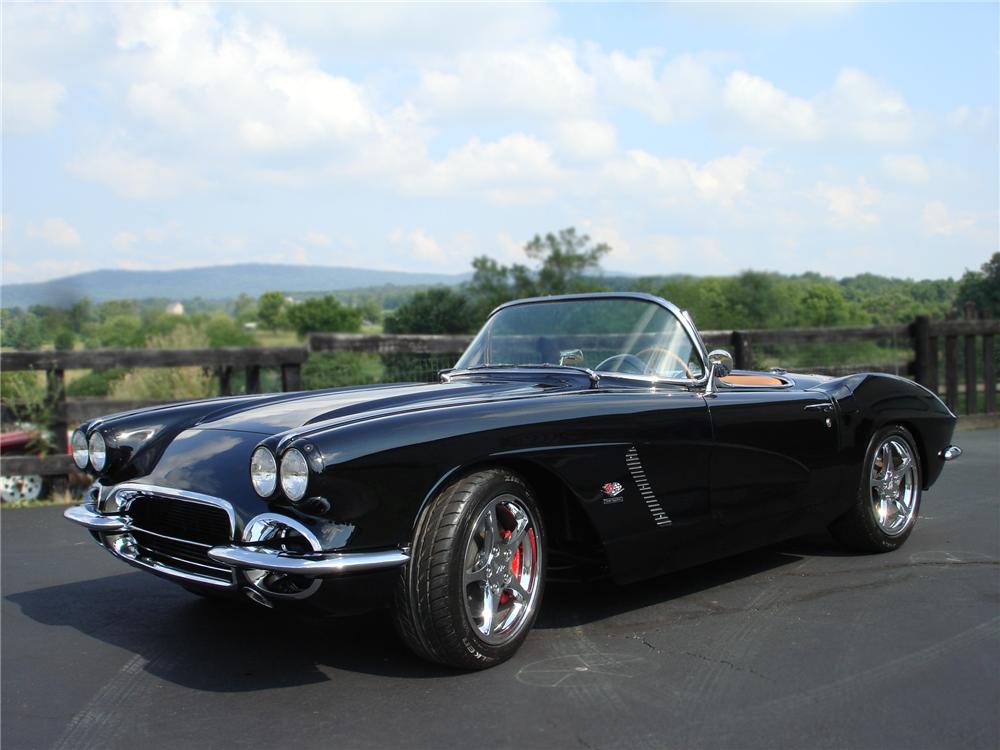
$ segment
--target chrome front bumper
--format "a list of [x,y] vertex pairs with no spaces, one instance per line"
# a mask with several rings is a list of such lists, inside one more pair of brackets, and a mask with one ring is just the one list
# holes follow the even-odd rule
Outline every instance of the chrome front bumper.
[[[234,574],[232,583],[206,578],[146,560],[130,551],[130,547],[116,542],[129,532],[130,527],[127,518],[100,514],[91,503],[68,507],[63,515],[68,519],[99,535],[99,541],[109,552],[129,563],[165,576],[223,587],[237,587],[236,570],[264,571],[315,579],[334,577],[345,574],[372,571],[401,566],[410,558],[406,551],[398,549],[348,553],[320,552],[299,555],[276,551],[265,547],[232,545],[214,547],[208,550],[208,555],[213,561],[230,567]],[[288,519],[288,523],[299,525],[295,521]]]

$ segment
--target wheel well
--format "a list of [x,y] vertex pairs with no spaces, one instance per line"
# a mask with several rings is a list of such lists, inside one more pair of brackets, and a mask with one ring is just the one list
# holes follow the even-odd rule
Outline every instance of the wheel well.
[[920,468],[921,490],[928,490],[927,481],[929,462],[925,442],[923,436],[912,422],[902,421],[897,423],[906,429],[910,434],[915,442],[919,460],[920,460]]
[[574,578],[603,576],[609,567],[600,535],[574,495],[558,475],[547,468],[532,461],[520,459],[510,459],[499,461],[488,461],[463,467],[454,477],[487,468],[505,468],[523,478],[532,491],[541,510],[548,539],[549,561],[547,566],[549,579],[563,575]]

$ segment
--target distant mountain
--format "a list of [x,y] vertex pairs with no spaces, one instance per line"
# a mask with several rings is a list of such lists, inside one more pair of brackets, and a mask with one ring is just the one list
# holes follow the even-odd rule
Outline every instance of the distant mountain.
[[243,293],[256,297],[267,291],[323,292],[367,287],[431,285],[437,284],[454,285],[469,279],[469,273],[449,274],[422,273],[341,267],[271,264],[240,264],[234,265],[160,271],[99,270],[36,283],[6,284],[0,288],[0,304],[4,307],[25,307],[36,304],[66,306],[83,297],[99,302],[115,299],[190,299],[198,297],[215,300],[232,299]]

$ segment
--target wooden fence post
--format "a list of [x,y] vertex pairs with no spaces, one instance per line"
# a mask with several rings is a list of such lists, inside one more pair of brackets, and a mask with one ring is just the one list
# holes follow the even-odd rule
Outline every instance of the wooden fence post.
[[987,413],[996,413],[996,391],[997,383],[995,363],[995,334],[986,332],[983,336],[983,373],[985,402],[983,410]]
[[930,359],[930,324],[928,316],[918,316],[911,327],[915,358],[914,377],[917,382],[927,387],[930,381],[931,364]]
[[[977,413],[978,407],[977,380],[977,366],[975,341],[976,335],[974,333],[964,335],[964,366],[966,401],[965,413],[969,415]],[[976,320],[977,316],[975,303],[970,301],[965,303],[965,320]]]
[[301,365],[298,363],[286,363],[281,365],[282,390],[285,392],[301,390]]
[[218,368],[219,384],[219,396],[232,396],[232,386],[231,382],[233,369],[232,366],[222,366]]
[[47,389],[46,398],[47,405],[52,411],[50,427],[54,436],[55,450],[59,453],[65,453],[67,449],[67,438],[65,372],[62,368],[54,368],[46,372],[46,385]]
[[957,353],[957,336],[949,334],[945,336],[945,401],[948,408],[955,412],[957,408],[958,394]]
[[744,370],[752,369],[753,357],[751,336],[749,332],[745,331],[733,330],[731,338],[735,369]]
[[254,365],[250,365],[245,368],[245,392],[248,394],[256,394],[260,392],[260,366]]

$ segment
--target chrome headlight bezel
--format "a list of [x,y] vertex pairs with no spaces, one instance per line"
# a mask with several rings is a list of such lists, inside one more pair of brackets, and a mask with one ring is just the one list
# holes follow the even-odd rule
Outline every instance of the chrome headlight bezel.
[[89,443],[85,434],[82,430],[78,429],[73,432],[70,440],[72,457],[75,465],[82,470],[86,469],[89,463]]
[[107,444],[105,439],[99,431],[95,431],[91,435],[88,442],[88,448],[90,464],[98,472],[102,471],[107,465]]
[[259,446],[252,452],[250,464],[250,474],[251,482],[255,491],[260,497],[267,498],[272,496],[277,488],[278,480],[278,464],[273,452],[265,446]]
[[305,496],[308,485],[310,471],[308,463],[302,452],[295,448],[291,448],[284,453],[281,460],[280,479],[283,493],[293,502],[298,502]]

